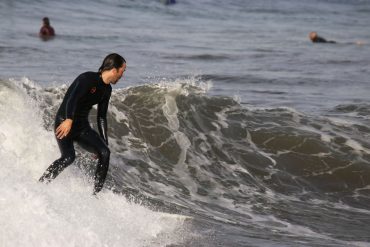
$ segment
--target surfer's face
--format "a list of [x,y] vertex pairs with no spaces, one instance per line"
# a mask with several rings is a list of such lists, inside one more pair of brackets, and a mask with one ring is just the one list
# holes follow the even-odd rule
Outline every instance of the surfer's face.
[[126,63],[125,63],[118,69],[113,69],[113,77],[111,83],[114,84],[115,84],[120,80],[124,73],[126,69]]

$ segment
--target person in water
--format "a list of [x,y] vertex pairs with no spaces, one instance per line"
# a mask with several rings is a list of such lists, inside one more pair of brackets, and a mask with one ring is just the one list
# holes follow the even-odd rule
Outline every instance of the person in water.
[[53,27],[50,24],[49,18],[48,17],[44,17],[43,20],[43,25],[40,30],[39,33],[40,38],[46,40],[55,36],[55,32]]
[[328,41],[325,39],[319,36],[318,36],[317,32],[310,32],[309,35],[310,40],[314,43],[337,43],[334,41]]
[[[126,62],[124,58],[118,54],[113,53],[106,56],[98,72],[86,72],[79,75],[70,86],[67,91],[56,115],[54,128],[57,141],[61,154],[60,158],[54,161],[40,178],[38,181],[47,183],[55,178],[67,167],[75,160],[75,155],[74,142],[76,142],[82,147],[88,151],[97,155],[98,163],[94,178],[94,194],[98,193],[102,188],[109,168],[110,150],[108,147],[107,122],[107,111],[112,89],[111,84],[115,84],[119,81],[126,69]],[[88,117],[91,107],[97,103],[97,121],[99,134],[89,126]]]
[[162,3],[166,5],[175,4],[176,2],[176,0],[161,0]]

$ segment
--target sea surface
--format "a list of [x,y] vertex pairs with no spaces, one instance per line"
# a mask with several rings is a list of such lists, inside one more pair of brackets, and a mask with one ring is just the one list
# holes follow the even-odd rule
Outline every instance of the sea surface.
[[[137,247],[166,246],[170,247],[215,246],[370,246],[370,0],[318,0],[304,1],[282,0],[233,0],[177,0],[176,4],[165,5],[161,0],[63,0],[57,1],[35,0],[0,0],[0,246],[120,246]],[[38,183],[38,179],[49,165],[60,156],[53,132],[54,117],[68,87],[79,74],[86,71],[97,71],[104,57],[114,51],[127,59],[127,72],[113,90],[108,116],[111,159],[109,171],[103,191],[92,197],[93,177],[97,162],[92,155],[77,147],[77,160],[49,184]],[[48,16],[56,32],[55,39],[44,41],[37,36],[44,16]],[[335,40],[337,44],[313,44],[307,37],[312,30],[328,40]],[[91,125],[95,128],[96,109],[91,112]]]

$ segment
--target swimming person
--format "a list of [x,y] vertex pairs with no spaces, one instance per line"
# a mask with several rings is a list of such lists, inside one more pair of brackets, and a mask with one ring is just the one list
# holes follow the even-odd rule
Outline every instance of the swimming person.
[[[98,72],[87,72],[83,73],[76,78],[70,86],[67,91],[56,115],[54,128],[57,141],[62,157],[54,161],[47,169],[38,181],[48,183],[56,177],[75,160],[75,155],[74,142],[76,142],[82,147],[88,151],[97,155],[98,159],[98,163],[94,178],[94,195],[102,189],[109,167],[110,151],[108,147],[107,122],[107,111],[112,89],[111,84],[116,84],[123,75],[126,69],[126,62],[124,58],[118,54],[114,53],[106,56]],[[91,109],[97,103],[97,121],[99,134],[91,128],[88,120],[88,116]]]
[[176,2],[176,0],[161,0],[162,3],[166,5],[175,4]]
[[314,43],[337,43],[334,41],[328,41],[325,39],[319,36],[318,36],[317,32],[310,32],[309,35],[310,40]]
[[44,41],[45,40],[49,39],[55,36],[55,32],[53,27],[50,25],[50,21],[48,17],[44,17],[43,20],[43,25],[40,30],[39,33],[40,39],[41,37]]

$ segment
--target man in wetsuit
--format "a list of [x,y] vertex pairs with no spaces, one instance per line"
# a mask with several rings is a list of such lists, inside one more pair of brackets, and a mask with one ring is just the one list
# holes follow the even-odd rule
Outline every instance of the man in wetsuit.
[[[76,142],[81,146],[88,151],[96,154],[99,160],[95,174],[94,195],[102,189],[108,170],[109,165],[110,151],[108,147],[107,122],[106,118],[108,106],[111,94],[112,88],[110,84],[116,84],[123,74],[126,68],[126,62],[124,58],[114,53],[107,56],[104,60],[98,72],[86,72],[78,76],[70,86],[56,115],[55,124],[55,133],[58,145],[61,153],[61,157],[52,163],[41,177],[39,181],[48,183],[57,176],[68,166],[75,160],[75,151],[73,143]],[[91,109],[94,104],[98,104],[97,111],[97,121],[99,134],[90,127],[88,120],[88,116]]]
[[319,36],[318,36],[317,32],[310,32],[309,35],[310,40],[314,43],[337,43],[334,41],[328,41],[325,39]]
[[43,25],[40,30],[39,33],[40,38],[46,40],[55,36],[55,32],[53,27],[50,24],[49,18],[48,17],[44,17],[43,20]]

